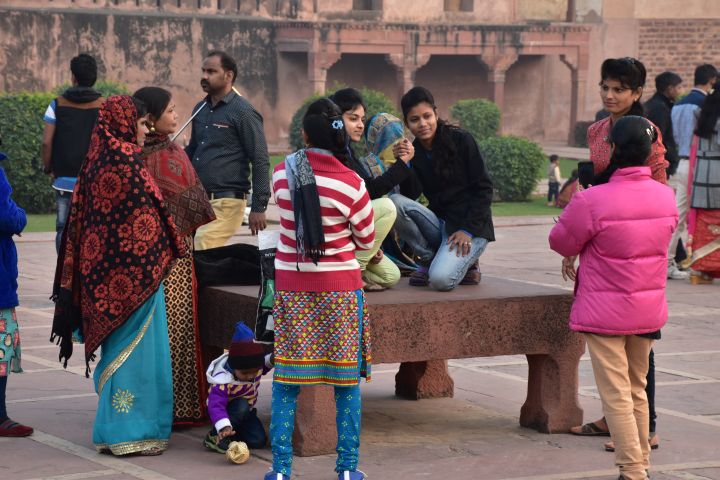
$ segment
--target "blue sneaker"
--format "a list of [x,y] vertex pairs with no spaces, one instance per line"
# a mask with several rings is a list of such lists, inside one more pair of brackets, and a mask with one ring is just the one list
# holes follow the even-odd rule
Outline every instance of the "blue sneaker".
[[352,471],[346,470],[338,473],[338,480],[363,480],[367,478],[367,475],[363,472],[358,470]]
[[267,473],[266,473],[264,477],[264,480],[290,480],[290,477],[287,476],[283,474],[275,472],[276,471],[271,471]]

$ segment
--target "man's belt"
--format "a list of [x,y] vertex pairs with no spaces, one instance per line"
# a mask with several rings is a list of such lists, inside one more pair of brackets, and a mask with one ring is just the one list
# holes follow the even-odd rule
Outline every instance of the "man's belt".
[[244,200],[247,198],[247,193],[243,192],[235,191],[222,191],[220,192],[210,192],[209,195],[210,200],[228,198],[232,198]]

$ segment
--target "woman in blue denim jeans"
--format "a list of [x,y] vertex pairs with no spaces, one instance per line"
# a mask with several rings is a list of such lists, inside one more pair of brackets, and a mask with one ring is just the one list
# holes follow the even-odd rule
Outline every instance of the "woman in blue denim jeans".
[[[476,262],[489,242],[495,240],[491,212],[493,187],[476,142],[470,133],[439,119],[433,95],[424,87],[414,87],[401,98],[401,105],[405,123],[415,138],[413,145],[416,153],[411,161],[413,175],[400,185],[400,194],[390,195],[397,208],[396,229],[402,239],[413,248],[420,267],[409,279],[412,286],[429,286],[440,291],[450,291],[460,284],[477,284],[480,277]],[[423,193],[429,203],[427,208],[415,201]]]

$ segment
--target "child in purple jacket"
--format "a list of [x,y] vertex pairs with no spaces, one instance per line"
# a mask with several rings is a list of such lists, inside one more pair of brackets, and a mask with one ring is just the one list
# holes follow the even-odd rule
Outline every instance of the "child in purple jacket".
[[253,333],[244,323],[239,322],[236,326],[230,349],[211,363],[207,371],[207,380],[210,386],[208,400],[208,412],[214,426],[204,439],[204,446],[219,453],[225,453],[232,440],[246,443],[249,448],[263,448],[267,441],[267,434],[255,410],[261,378],[272,369],[272,359],[270,354],[266,355],[263,345],[255,342]]

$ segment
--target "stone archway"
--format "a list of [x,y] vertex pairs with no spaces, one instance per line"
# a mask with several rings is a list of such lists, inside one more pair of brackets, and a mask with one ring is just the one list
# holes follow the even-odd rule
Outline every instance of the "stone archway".
[[433,55],[425,66],[418,70],[415,76],[415,85],[423,86],[432,92],[438,107],[440,116],[446,119],[449,115],[449,109],[457,100],[475,98],[490,98],[491,94],[488,78],[487,68],[477,60],[477,55]]
[[365,54],[343,53],[342,57],[327,70],[326,89],[332,89],[339,85],[352,87],[360,89],[364,87],[383,92],[392,101],[397,104],[400,100],[397,96],[397,76],[395,68],[386,61],[386,54]]

